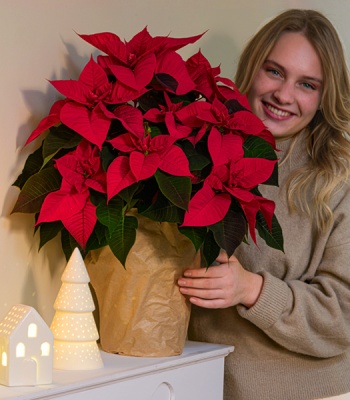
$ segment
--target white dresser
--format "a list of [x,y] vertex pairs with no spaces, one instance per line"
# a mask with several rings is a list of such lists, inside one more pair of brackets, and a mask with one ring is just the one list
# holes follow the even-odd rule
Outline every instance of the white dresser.
[[159,358],[148,358],[128,357],[101,352],[104,365],[103,369],[88,371],[73,371],[53,370],[53,384],[30,387],[12,387],[0,386],[0,399],[33,400],[39,399],[90,400],[216,400],[222,399],[223,387],[224,357],[234,350],[233,346],[228,346],[187,341],[182,355],[178,356]]

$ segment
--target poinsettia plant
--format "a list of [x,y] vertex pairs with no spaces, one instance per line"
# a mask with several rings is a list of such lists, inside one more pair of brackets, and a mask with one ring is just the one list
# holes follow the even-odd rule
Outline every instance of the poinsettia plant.
[[185,38],[172,38],[168,36],[151,37],[146,27],[129,41],[123,41],[112,32],[78,36],[102,52],[95,59],[91,56],[77,80],[55,80],[50,82],[64,97],[53,104],[48,115],[43,118],[27,140],[26,145],[40,136],[44,137],[38,149],[28,157],[22,172],[13,184],[21,189],[13,212],[34,213],[36,218],[35,229],[40,231],[40,247],[60,233],[63,250],[68,259],[75,247],[79,247],[84,256],[93,249],[108,245],[123,265],[136,237],[137,219],[128,212],[135,208],[139,214],[156,221],[176,223],[180,232],[190,239],[197,250],[201,248],[207,265],[212,264],[222,247],[230,256],[248,234],[256,242],[256,232],[272,247],[283,250],[283,238],[280,226],[274,214],[274,203],[260,194],[258,184],[278,185],[274,138],[259,119],[252,113],[246,97],[242,95],[231,80],[220,76],[220,67],[213,68],[200,51],[185,61],[177,51],[184,46],[197,41],[202,35]]

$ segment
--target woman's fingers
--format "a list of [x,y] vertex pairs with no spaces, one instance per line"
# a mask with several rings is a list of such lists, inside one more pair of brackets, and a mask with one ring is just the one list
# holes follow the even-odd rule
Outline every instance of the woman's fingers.
[[223,298],[223,291],[220,289],[209,290],[187,287],[181,287],[180,289],[181,293],[186,294],[184,295],[192,296],[204,299],[210,300]]
[[224,308],[230,307],[228,306],[224,299],[214,299],[212,300],[204,299],[197,297],[190,297],[189,300],[191,303],[200,307],[211,309],[215,309]]
[[[191,302],[202,307],[211,308],[224,308],[238,304],[242,304],[248,307],[254,305],[258,298],[262,289],[263,281],[262,276],[245,270],[233,255],[229,260],[230,261],[216,266],[212,266],[207,269],[203,268],[197,269],[191,269],[184,272],[184,276],[179,279],[178,283],[181,293],[189,297]],[[228,256],[224,253],[218,256],[226,257],[226,262]]]
[[180,287],[180,292],[188,297],[190,302],[201,307],[210,308],[225,308],[230,306],[229,297],[225,295],[225,292],[221,289],[214,289],[208,290],[189,287]]

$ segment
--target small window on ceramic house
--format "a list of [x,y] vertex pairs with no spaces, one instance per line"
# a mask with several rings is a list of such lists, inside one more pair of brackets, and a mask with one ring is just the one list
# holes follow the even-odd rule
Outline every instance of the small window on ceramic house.
[[44,342],[43,344],[42,342],[41,349],[41,356],[49,356],[50,354],[50,344],[48,342]]
[[16,349],[16,357],[25,357],[25,345],[21,342],[17,344]]
[[31,323],[30,325],[29,323],[28,330],[28,338],[36,338],[37,336],[38,327],[37,326],[35,323]]
[[7,364],[7,354],[8,353],[4,352],[2,354],[1,360],[2,366],[5,366],[6,368]]

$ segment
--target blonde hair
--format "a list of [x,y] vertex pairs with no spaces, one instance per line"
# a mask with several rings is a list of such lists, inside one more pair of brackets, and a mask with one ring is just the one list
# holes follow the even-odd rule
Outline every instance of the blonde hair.
[[297,209],[308,214],[313,220],[318,230],[322,231],[329,227],[333,220],[333,213],[330,207],[330,199],[332,194],[348,178],[350,166],[350,144],[348,137],[350,130],[349,124],[350,118],[350,87],[348,70],[342,45],[336,30],[328,19],[318,11],[292,9],[282,13],[262,27],[256,35],[249,41],[240,58],[236,75],[235,82],[243,93],[248,93],[256,75],[283,32],[300,32],[309,40],[320,57],[323,73],[323,87],[320,108],[307,128],[308,132],[306,146],[310,160],[308,165],[294,171],[288,181],[287,185],[288,202],[291,209]]

